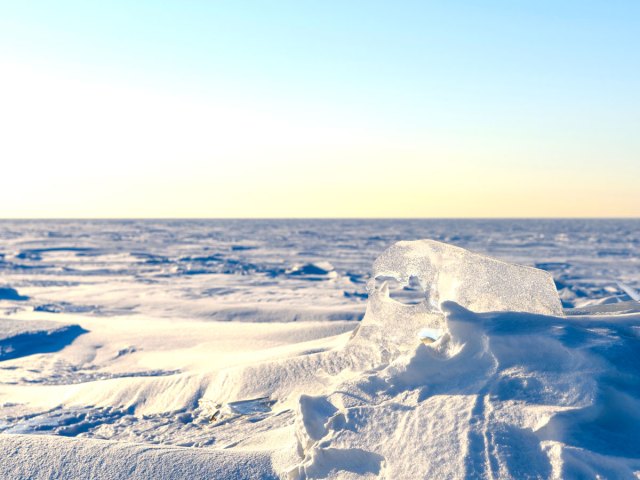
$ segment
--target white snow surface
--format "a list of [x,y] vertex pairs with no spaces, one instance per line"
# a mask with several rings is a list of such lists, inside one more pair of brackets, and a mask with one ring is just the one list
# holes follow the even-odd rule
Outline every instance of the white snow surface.
[[[157,478],[333,478],[337,479],[494,478],[640,478],[640,304],[633,298],[639,286],[637,248],[640,243],[640,222],[451,221],[237,222],[0,222],[0,285],[9,293],[0,305],[0,478]],[[437,240],[398,241],[419,235]]]

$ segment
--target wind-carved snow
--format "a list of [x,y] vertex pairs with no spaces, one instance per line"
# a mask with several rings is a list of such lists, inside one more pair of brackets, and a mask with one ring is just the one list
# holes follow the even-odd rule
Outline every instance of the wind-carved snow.
[[[48,224],[0,230],[15,245],[0,255],[0,267],[12,287],[11,298],[0,299],[0,310],[31,335],[22,343],[10,323],[0,324],[13,353],[0,362],[0,455],[0,478],[330,478],[637,478],[640,471],[640,365],[640,304],[633,299],[638,290],[635,222],[571,229],[570,242],[552,237],[564,223],[543,227],[490,222],[465,227],[470,233],[457,237],[456,223],[445,223],[428,232],[417,223],[329,223],[308,227],[274,223],[263,231],[252,224],[113,224],[56,228],[70,238],[40,234]],[[431,240],[396,243],[379,257],[368,275],[373,255],[399,237],[419,232],[553,271],[565,308],[564,315],[551,276],[541,270],[511,264]],[[45,328],[56,340],[55,349],[33,351],[23,348],[42,338],[40,319],[58,322]],[[364,310],[365,284],[369,293],[364,320],[357,322]]]
[[[636,478],[640,469],[640,440],[636,437],[640,424],[640,367],[632,363],[640,351],[640,318],[636,316],[616,322],[594,318],[563,317],[558,296],[549,274],[535,269],[512,265],[438,242],[424,240],[394,244],[375,261],[366,316],[341,355],[362,358],[367,350],[378,362],[369,368],[339,373],[322,393],[301,396],[297,411],[296,428],[300,461],[288,470],[289,478],[376,478],[399,479],[428,478],[596,478]],[[388,285],[374,282],[379,277],[394,279],[405,286],[415,276],[425,291],[425,301],[410,306],[390,299]],[[422,343],[419,333],[427,329],[436,340]]]

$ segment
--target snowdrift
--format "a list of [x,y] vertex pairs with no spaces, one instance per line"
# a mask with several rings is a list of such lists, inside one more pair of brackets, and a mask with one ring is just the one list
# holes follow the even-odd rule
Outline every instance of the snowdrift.
[[78,325],[67,325],[56,322],[38,321],[25,322],[17,320],[0,318],[0,361],[12,359],[35,354],[57,352],[74,341],[76,337],[87,332]]
[[[565,318],[551,275],[544,271],[506,263],[432,240],[396,243],[375,261],[366,315],[344,348],[226,372],[208,391],[223,398],[246,398],[268,396],[278,399],[282,409],[295,400],[296,462],[284,470],[290,479],[319,478],[579,478],[600,475],[604,478],[636,478],[640,469],[640,442],[636,437],[640,407],[640,368],[633,364],[640,351],[640,314],[600,317],[575,314]],[[424,301],[410,305],[399,302],[389,296],[389,281],[406,288],[412,281],[420,286]],[[425,344],[420,334],[426,328],[435,333],[432,343]]]
[[[338,322],[312,322],[314,326],[292,323],[219,324],[211,322],[154,325],[149,331],[173,344],[174,366],[182,370],[163,377],[126,377],[75,385],[62,402],[48,407],[110,409],[104,425],[87,424],[76,437],[0,435],[1,472],[14,478],[49,478],[54,471],[62,478],[173,478],[186,475],[221,478],[355,479],[476,478],[621,478],[638,479],[640,467],[640,307],[626,301],[624,312],[564,311],[551,274],[538,269],[511,264],[436,241],[397,242],[376,259],[369,287],[365,318],[346,334]],[[137,332],[139,346],[122,354],[156,368],[169,368],[170,346],[160,349]],[[208,347],[206,329],[214,329],[221,342],[228,342],[235,328],[239,350],[253,344],[253,350],[218,356]],[[143,446],[154,427],[174,445]],[[82,325],[89,333],[80,337],[88,345],[96,343],[100,325]],[[296,269],[290,276],[327,276],[332,270],[326,265],[323,271]],[[24,389],[3,394],[3,402],[19,392],[23,402],[28,396]],[[397,293],[411,291],[414,301],[405,303]],[[188,346],[197,340],[203,344],[196,349]],[[289,345],[283,340],[290,331]]]
[[[640,367],[635,360],[640,352],[640,317],[636,315],[617,318],[564,317],[550,274],[535,269],[508,264],[430,240],[396,243],[376,260],[366,316],[345,352],[365,348],[380,352],[378,363],[367,370],[342,374],[321,395],[301,396],[296,422],[301,462],[289,471],[290,478],[596,478],[637,478],[640,468],[640,413]],[[414,276],[425,294],[424,302],[406,306],[390,298],[388,284],[376,285],[375,278],[393,279],[406,287]],[[419,340],[419,329],[426,327],[442,332],[435,342],[424,345]]]

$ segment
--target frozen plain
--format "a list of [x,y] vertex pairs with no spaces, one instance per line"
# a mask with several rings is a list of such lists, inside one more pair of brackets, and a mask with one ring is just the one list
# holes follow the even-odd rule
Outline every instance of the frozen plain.
[[[598,478],[638,478],[640,468],[640,312],[637,295],[640,284],[640,220],[582,220],[302,221],[4,221],[0,223],[0,434],[1,478]],[[397,241],[428,238],[550,273],[539,278],[478,256],[458,255],[456,249],[431,243],[414,254],[435,268],[413,270],[405,251],[379,256]],[[423,344],[417,336],[422,326],[431,328],[435,342]],[[378,281],[370,281],[375,258]]]

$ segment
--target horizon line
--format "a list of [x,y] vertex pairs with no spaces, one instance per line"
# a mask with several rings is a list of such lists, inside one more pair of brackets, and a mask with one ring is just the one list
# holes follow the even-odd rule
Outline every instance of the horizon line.
[[105,221],[134,221],[157,220],[175,221],[176,220],[190,220],[194,221],[205,220],[245,220],[249,221],[264,220],[353,220],[640,220],[640,216],[614,216],[598,217],[582,216],[566,217],[536,216],[518,217],[514,216],[496,217],[294,217],[286,217],[281,217],[0,217],[0,221],[55,221],[78,220]]

